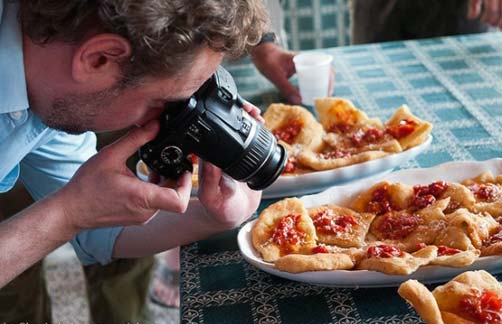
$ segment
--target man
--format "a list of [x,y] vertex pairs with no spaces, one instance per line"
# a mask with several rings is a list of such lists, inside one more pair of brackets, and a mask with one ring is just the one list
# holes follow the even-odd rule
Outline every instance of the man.
[[[147,255],[197,240],[234,227],[251,215],[259,204],[260,194],[225,176],[214,166],[202,162],[199,201],[189,203],[191,180],[190,174],[183,175],[174,189],[141,182],[125,167],[125,161],[142,145],[155,137],[159,127],[155,120],[162,111],[165,102],[187,98],[209,78],[225,55],[239,55],[258,42],[266,27],[266,16],[260,0],[178,1],[143,0],[139,1],[67,1],[48,0],[44,1],[0,2],[0,152],[0,191],[9,191],[19,177],[37,202],[0,225],[0,288],[55,248],[71,239],[78,256],[84,264],[100,263],[105,264],[116,258]],[[95,154],[95,135],[89,131],[106,131],[124,128],[132,125],[139,126],[115,143]],[[171,212],[167,217],[154,217],[159,208]],[[256,117],[259,110],[248,105],[246,109]],[[131,225],[127,227],[108,227],[117,225]],[[19,13],[21,26],[16,19]]]
[[418,1],[398,0],[351,0],[352,30],[352,42],[357,44],[412,39],[427,38],[461,34],[479,33],[487,31],[488,25],[495,27],[502,27],[502,2],[498,0],[422,0]]

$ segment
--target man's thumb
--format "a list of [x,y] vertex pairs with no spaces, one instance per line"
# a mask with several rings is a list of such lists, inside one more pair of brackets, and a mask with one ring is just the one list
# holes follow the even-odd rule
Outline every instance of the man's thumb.
[[111,145],[113,148],[115,154],[119,156],[128,157],[135,153],[142,145],[154,139],[157,134],[159,130],[159,122],[155,120],[152,120],[142,127],[138,127],[131,130],[125,135]]

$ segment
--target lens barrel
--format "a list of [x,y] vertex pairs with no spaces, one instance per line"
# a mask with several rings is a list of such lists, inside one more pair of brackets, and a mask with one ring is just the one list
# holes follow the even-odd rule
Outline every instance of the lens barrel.
[[234,164],[222,170],[235,179],[247,183],[250,188],[254,190],[261,190],[267,187],[273,183],[281,173],[285,166],[287,161],[287,154],[285,148],[278,144],[274,136],[265,128],[260,124],[256,122],[256,134],[239,160]]
[[273,151],[269,158],[256,174],[251,177],[247,182],[249,187],[254,190],[263,190],[269,186],[279,177],[285,166],[287,161],[287,156],[286,149],[282,145],[278,144],[278,145],[273,146]]

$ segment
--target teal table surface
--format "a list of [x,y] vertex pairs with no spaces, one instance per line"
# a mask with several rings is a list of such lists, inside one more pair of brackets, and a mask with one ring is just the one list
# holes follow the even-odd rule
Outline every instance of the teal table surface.
[[[400,167],[405,168],[427,167],[454,160],[484,160],[502,156],[502,32],[475,35],[322,49],[333,55],[336,74],[334,95],[350,99],[370,116],[387,120],[400,105],[407,104],[416,115],[433,123],[433,143],[425,152]],[[372,289],[329,288],[285,280],[268,274],[248,264],[241,256],[236,241],[237,229],[206,240],[182,247],[181,254],[181,323],[268,323],[320,324],[325,323],[423,323],[413,309],[398,296],[396,287]],[[227,66],[235,77],[242,96],[264,108],[271,102],[283,101],[271,84],[255,71],[251,64],[244,63]],[[272,202],[263,201],[259,211]]]

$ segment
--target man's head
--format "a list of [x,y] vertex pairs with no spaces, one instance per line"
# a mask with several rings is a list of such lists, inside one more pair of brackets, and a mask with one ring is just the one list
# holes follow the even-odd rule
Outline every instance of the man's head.
[[267,18],[260,0],[200,0],[196,1],[172,0],[48,0],[32,1],[22,0],[20,16],[24,34],[24,55],[30,103],[35,112],[50,126],[74,133],[90,130],[111,130],[144,123],[159,114],[164,102],[189,97],[214,71],[224,55],[238,56],[246,52],[250,46],[256,44],[266,28]]

